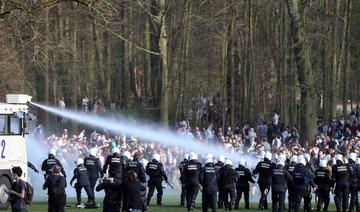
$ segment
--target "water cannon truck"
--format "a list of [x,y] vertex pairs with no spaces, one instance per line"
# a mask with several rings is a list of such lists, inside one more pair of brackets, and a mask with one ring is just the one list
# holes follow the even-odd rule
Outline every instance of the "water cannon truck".
[[27,103],[31,101],[32,97],[24,94],[6,94],[6,103],[0,103],[0,210],[7,209],[10,204],[7,200],[8,195],[5,191],[11,188],[11,184],[15,181],[11,173],[11,168],[15,166],[20,166],[23,171],[22,179],[27,181],[28,175],[28,163],[25,139],[26,131],[26,117],[29,115]]

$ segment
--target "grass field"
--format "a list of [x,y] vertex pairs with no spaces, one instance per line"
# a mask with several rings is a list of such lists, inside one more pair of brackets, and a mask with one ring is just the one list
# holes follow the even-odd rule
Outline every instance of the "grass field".
[[[164,196],[163,201],[163,206],[159,207],[155,206],[156,201],[156,197],[152,199],[152,204],[147,211],[152,212],[182,212],[187,211],[186,208],[178,206],[179,202],[179,197],[174,195],[167,195],[169,196]],[[37,202],[33,202],[29,208],[28,209],[29,212],[46,212],[47,210],[47,202],[45,201],[39,201]],[[67,208],[66,211],[73,212],[83,212],[87,211],[94,212],[101,212],[103,208],[93,209],[83,209],[71,208]],[[257,203],[250,203],[250,210],[245,210],[243,202],[241,202],[239,210],[232,210],[234,211],[248,211],[246,212],[258,211],[257,208]],[[197,206],[195,211],[199,212],[202,211],[201,208],[201,201],[199,197],[197,201]],[[75,199],[71,199],[67,202],[73,205],[75,204]],[[330,205],[330,210],[328,211],[336,211],[333,204]],[[226,210],[217,210],[221,212]],[[99,203],[103,200],[102,199],[98,201]],[[314,209],[315,205],[313,202],[313,207]],[[271,209],[267,211],[271,211]],[[8,210],[6,211],[10,211],[12,210]]]

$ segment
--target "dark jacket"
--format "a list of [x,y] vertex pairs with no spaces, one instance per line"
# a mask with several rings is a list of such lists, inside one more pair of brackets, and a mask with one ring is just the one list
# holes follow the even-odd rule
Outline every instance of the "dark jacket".
[[235,170],[237,174],[237,179],[236,186],[245,189],[249,189],[249,182],[254,183],[255,183],[254,179],[252,178],[250,170],[245,167],[241,165],[239,165]]
[[75,168],[74,171],[74,175],[71,180],[70,183],[71,184],[76,178],[77,182],[77,186],[83,186],[90,185],[89,177],[88,172],[88,171],[83,164],[81,164]]
[[272,190],[276,192],[285,192],[287,188],[287,182],[289,181],[293,181],[293,178],[287,170],[281,165],[277,165],[276,168],[275,168],[271,170],[270,178],[269,182],[270,180]]
[[105,179],[96,187],[96,191],[99,191],[104,190],[105,192],[105,196],[103,201],[104,207],[121,207],[121,185],[119,182],[108,180],[110,179]]
[[123,188],[124,190],[123,191],[125,195],[123,196],[124,200],[124,204],[123,209],[127,210],[132,209],[144,210],[144,206],[143,201],[141,197],[141,192],[146,189],[138,180],[132,181],[124,180]]
[[145,170],[143,166],[140,162],[136,160],[132,160],[127,163],[127,166],[125,170],[125,173],[131,170],[135,172],[136,173],[138,178],[140,182],[145,183],[146,181]]
[[186,165],[184,169],[184,174],[183,179],[181,179],[185,184],[187,186],[197,186],[200,184],[199,179],[200,172],[201,168],[201,163],[200,163],[196,160],[190,160]]
[[203,188],[202,192],[207,194],[216,193],[218,190],[218,184],[219,176],[218,172],[215,167],[213,163],[208,163],[202,168],[201,169],[199,177],[200,184],[201,184]]
[[46,175],[50,175],[51,173],[51,169],[56,165],[60,166],[61,168],[61,172],[66,179],[66,174],[60,161],[53,156],[54,155],[50,155],[49,154],[48,159],[44,160],[41,167],[41,170],[46,172]]
[[54,204],[58,204],[64,206],[65,206],[66,202],[66,194],[65,189],[67,185],[66,183],[66,179],[63,176],[59,175],[49,175],[45,181],[43,185],[43,190],[48,190],[48,199],[49,203]]
[[253,170],[253,174],[259,174],[258,182],[259,184],[270,185],[270,184],[269,180],[271,171],[274,167],[274,165],[269,159],[265,158],[264,157],[264,161],[259,162],[256,167],[254,171]]
[[147,164],[146,169],[146,174],[150,176],[149,181],[154,182],[160,182],[164,179],[166,182],[168,179],[166,173],[165,173],[163,164],[155,160],[153,160]]
[[84,160],[84,164],[87,169],[89,173],[89,178],[92,179],[96,179],[100,177],[102,178],[104,176],[103,171],[101,167],[100,160],[97,158],[91,155],[90,156],[85,158]]

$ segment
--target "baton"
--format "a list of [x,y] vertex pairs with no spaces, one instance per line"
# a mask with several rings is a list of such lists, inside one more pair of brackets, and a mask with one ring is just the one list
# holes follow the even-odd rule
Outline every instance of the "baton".
[[167,181],[164,181],[171,187],[174,191],[174,187]]

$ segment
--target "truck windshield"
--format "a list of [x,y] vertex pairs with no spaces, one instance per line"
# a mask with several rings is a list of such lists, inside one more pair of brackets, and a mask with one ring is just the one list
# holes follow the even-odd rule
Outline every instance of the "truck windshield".
[[0,135],[20,135],[22,134],[21,119],[14,115],[0,115]]

